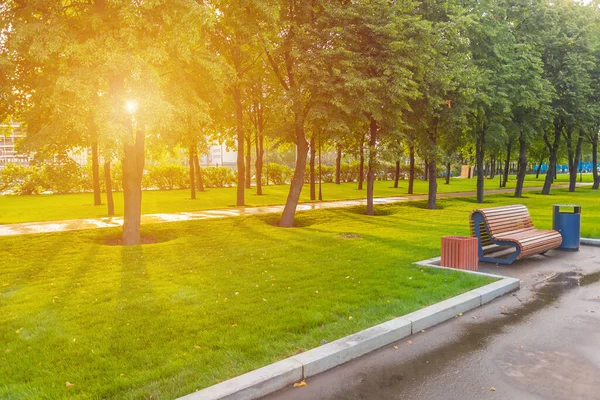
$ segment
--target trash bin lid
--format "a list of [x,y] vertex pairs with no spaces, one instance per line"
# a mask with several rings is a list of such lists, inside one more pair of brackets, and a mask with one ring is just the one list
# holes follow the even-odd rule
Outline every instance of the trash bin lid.
[[565,207],[566,208],[573,208],[573,213],[577,214],[581,213],[581,205],[571,204],[554,204],[553,206],[555,210]]

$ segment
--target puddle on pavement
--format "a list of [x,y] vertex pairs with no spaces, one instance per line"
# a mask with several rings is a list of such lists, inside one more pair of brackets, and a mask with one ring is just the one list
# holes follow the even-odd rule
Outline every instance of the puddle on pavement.
[[579,281],[581,286],[585,286],[600,281],[600,271],[594,273],[582,276]]
[[600,271],[587,275],[582,275],[576,272],[559,273],[535,285],[532,290],[534,294],[531,299],[520,299],[516,293],[512,295],[522,302],[521,306],[514,309],[508,309],[498,317],[482,322],[469,324],[456,341],[449,342],[438,348],[419,356],[415,359],[409,359],[398,365],[391,365],[386,368],[376,368],[369,372],[362,374],[358,380],[361,384],[354,387],[348,387],[354,398],[361,398],[361,394],[374,394],[383,389],[392,387],[396,390],[401,390],[405,387],[426,382],[428,376],[432,376],[451,365],[455,364],[461,357],[485,347],[492,338],[502,333],[511,326],[519,323],[541,310],[550,306],[564,294],[573,289],[600,281]]

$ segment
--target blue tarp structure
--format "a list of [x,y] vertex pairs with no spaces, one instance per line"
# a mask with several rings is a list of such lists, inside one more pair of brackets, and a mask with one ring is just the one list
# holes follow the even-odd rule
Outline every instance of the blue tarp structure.
[[[593,164],[592,162],[580,162],[577,171],[580,172],[592,172]],[[567,173],[568,171],[568,165],[564,164],[560,164],[562,165],[557,165],[557,172],[560,173]],[[542,166],[540,172],[542,173],[546,173],[548,169],[548,165],[546,163],[542,163]]]

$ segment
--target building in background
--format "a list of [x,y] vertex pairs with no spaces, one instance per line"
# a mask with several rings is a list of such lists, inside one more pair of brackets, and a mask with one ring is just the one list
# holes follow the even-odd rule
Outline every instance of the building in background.
[[202,156],[201,161],[201,166],[222,166],[237,170],[237,151],[227,149],[227,147],[224,143],[222,144],[218,144],[212,145],[209,149],[209,154]]
[[6,164],[29,165],[32,157],[26,154],[20,154],[16,151],[15,146],[20,139],[24,137],[24,132],[22,131],[20,123],[15,123],[11,122],[10,124],[0,124],[0,169],[4,168]]
[[[18,141],[25,137],[25,132],[23,131],[20,123],[12,122],[9,124],[0,124],[0,169],[2,169],[8,164],[28,166],[33,159],[33,155],[20,153],[16,149],[16,145]],[[90,150],[86,148],[68,150],[68,156],[74,161],[81,166],[85,166],[87,163]]]

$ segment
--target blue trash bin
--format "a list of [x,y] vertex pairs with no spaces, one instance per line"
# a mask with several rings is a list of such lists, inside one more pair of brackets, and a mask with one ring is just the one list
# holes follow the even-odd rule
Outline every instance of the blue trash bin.
[[[580,243],[581,221],[581,206],[569,204],[557,204],[553,206],[553,220],[552,229],[561,233],[562,239],[562,243],[559,249],[566,250],[571,250],[575,251],[579,249]],[[560,209],[563,208],[568,208],[573,210],[565,211]]]

